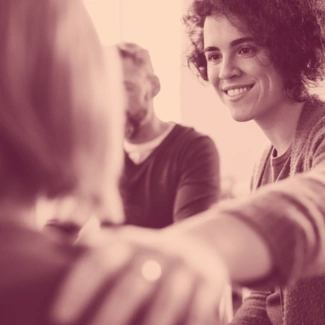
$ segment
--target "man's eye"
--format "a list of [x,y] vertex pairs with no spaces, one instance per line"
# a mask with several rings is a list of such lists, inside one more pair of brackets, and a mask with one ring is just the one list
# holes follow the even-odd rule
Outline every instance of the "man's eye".
[[127,92],[134,92],[135,91],[135,87],[130,85],[126,85],[125,88]]

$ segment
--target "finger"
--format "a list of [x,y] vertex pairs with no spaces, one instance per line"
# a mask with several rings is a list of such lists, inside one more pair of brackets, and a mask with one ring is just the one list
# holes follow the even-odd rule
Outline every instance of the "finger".
[[232,294],[232,290],[231,285],[227,284],[223,293],[220,300],[218,310],[219,318],[221,322],[221,324],[226,324],[230,323],[230,322],[233,317],[233,313]]
[[213,289],[209,288],[205,285],[203,286],[201,285],[195,293],[195,297],[191,306],[189,309],[188,319],[186,319],[186,325],[194,325],[201,324],[199,325],[219,324],[217,321],[218,317],[217,310],[217,301],[215,295],[212,294]]
[[152,302],[142,323],[144,325],[150,325],[155,324],[155,325],[178,324],[183,317],[186,311],[187,313],[188,303],[191,299],[191,296],[193,285],[195,285],[196,279],[191,271],[178,264],[178,266],[173,268],[171,272],[164,277],[165,280],[153,301]]
[[108,282],[107,281],[109,275],[113,280],[115,275],[129,262],[131,252],[128,246],[121,244],[117,244],[105,249],[90,250],[85,254],[79,257],[62,283],[59,289],[51,311],[51,315],[53,320],[58,323],[68,324],[76,322],[83,314],[87,307],[102,288],[103,284]]
[[193,300],[192,305],[189,309],[188,319],[186,321],[186,325],[207,325],[214,324],[216,325],[227,324],[230,322],[232,314],[232,310],[231,291],[226,290],[222,292],[217,292],[216,288],[205,282],[201,284],[198,288],[196,292]]
[[104,325],[111,324],[126,325],[133,324],[136,314],[143,305],[147,303],[150,298],[156,290],[156,285],[155,281],[149,281],[143,278],[141,274],[140,267],[132,270],[134,271],[129,270],[119,277],[116,284],[114,285],[97,312],[91,324],[96,325]]

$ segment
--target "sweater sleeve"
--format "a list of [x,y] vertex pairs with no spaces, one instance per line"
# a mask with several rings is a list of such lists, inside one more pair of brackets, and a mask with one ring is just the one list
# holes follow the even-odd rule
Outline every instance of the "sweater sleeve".
[[246,298],[243,305],[239,309],[236,313],[230,325],[272,325],[266,311],[266,303],[267,299],[271,293],[271,291],[264,289],[266,290],[253,291],[248,298]]
[[186,150],[182,160],[180,172],[181,174],[177,189],[173,212],[173,216],[175,221],[181,220],[206,210],[218,201],[220,194],[220,176],[219,155],[216,147],[212,139],[206,136],[200,136],[193,141]]
[[270,250],[274,268],[272,279],[279,283],[288,284],[303,276],[309,275],[316,276],[325,274],[325,202],[324,198],[325,188],[325,128],[324,121],[321,121],[303,141],[309,145],[303,148],[303,158],[297,159],[298,163],[296,170],[301,172],[291,177],[274,184],[267,185],[257,190],[254,195],[231,203],[219,208],[220,215],[230,215],[244,221],[256,230],[264,239]]

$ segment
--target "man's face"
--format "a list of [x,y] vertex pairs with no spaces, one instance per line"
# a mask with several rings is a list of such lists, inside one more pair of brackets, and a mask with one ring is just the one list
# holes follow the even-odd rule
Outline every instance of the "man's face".
[[151,113],[152,101],[152,86],[149,78],[146,71],[140,67],[135,66],[132,60],[128,58],[123,59],[123,63],[124,83],[127,98],[126,117],[126,122],[125,137],[128,139],[132,139],[138,134],[141,127],[144,123],[148,120]]
[[221,100],[228,108],[233,118],[237,121],[247,121],[251,120],[260,121],[268,121],[273,109],[287,99],[285,92],[283,79],[279,72],[270,61],[265,49],[256,45],[250,33],[245,31],[245,28],[238,29],[224,15],[215,15],[207,17],[204,26],[204,45],[208,76],[209,81],[213,86]]

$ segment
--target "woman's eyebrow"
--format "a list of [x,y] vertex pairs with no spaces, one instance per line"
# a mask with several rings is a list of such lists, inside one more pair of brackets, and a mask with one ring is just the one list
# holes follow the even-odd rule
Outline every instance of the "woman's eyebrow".
[[254,41],[253,37],[247,36],[249,37],[244,37],[237,39],[233,40],[230,44],[231,47],[233,47],[240,44],[247,42],[252,42]]
[[[236,39],[230,42],[230,47],[233,47],[246,42],[252,42],[254,41],[253,37],[249,37],[251,36],[247,37],[244,37]],[[204,49],[204,52],[219,51],[221,50],[218,47],[214,46],[209,46]]]

